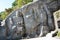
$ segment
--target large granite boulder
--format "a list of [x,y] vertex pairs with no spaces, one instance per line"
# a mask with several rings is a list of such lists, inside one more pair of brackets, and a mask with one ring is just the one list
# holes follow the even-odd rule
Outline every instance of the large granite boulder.
[[54,20],[53,16],[53,12],[59,9],[60,7],[59,3],[60,5],[60,0],[37,0],[39,1],[28,3],[30,4],[25,5],[21,8],[12,12],[6,19],[5,22],[6,24],[5,25],[7,32],[6,30],[6,35],[8,39],[22,38],[26,37],[24,38],[28,37],[31,38],[39,36],[44,36],[49,32],[55,29]]

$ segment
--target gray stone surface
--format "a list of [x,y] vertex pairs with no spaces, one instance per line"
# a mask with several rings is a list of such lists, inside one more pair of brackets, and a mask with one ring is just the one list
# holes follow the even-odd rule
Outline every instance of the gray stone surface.
[[[25,5],[21,8],[12,12],[6,19],[5,22],[6,24],[5,25],[7,32],[8,36],[7,34],[8,39],[9,37],[14,39],[15,38],[17,37],[18,39],[20,37],[21,38],[25,36],[25,35],[23,34],[28,34],[26,36],[29,36],[31,38],[36,36],[36,35],[40,36],[38,35],[43,36],[44,36],[49,32],[55,29],[54,23],[53,19],[54,21],[53,16],[53,12],[59,9],[60,7],[59,8],[60,5],[57,4],[60,4],[60,1],[58,0],[53,0],[55,1],[49,0],[44,0],[46,1],[42,0],[39,0],[39,1],[28,3],[30,4]],[[18,36],[18,34],[19,34],[19,35]]]

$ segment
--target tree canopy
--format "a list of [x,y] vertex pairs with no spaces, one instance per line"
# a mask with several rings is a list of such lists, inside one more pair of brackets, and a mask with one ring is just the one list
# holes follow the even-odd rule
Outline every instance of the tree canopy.
[[0,12],[0,16],[1,14],[0,18],[5,19],[7,16],[8,15],[14,10],[18,9],[22,6],[28,3],[34,1],[32,0],[15,0],[12,4],[12,8],[5,9],[5,11]]

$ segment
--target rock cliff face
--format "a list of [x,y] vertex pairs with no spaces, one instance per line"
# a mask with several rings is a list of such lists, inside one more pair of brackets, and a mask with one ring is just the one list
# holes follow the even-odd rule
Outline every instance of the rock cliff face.
[[19,38],[23,38],[26,37],[24,38],[28,37],[31,38],[36,37],[40,35],[40,36],[44,36],[49,32],[54,30],[55,28],[54,23],[53,12],[59,9],[60,7],[59,3],[60,5],[60,0],[44,0],[46,1],[42,0],[39,0],[39,1],[28,3],[30,4],[25,5],[21,8],[12,12],[6,19],[5,21],[6,25],[5,23],[6,31],[6,35],[8,39],[11,38],[9,39],[13,38],[12,39]]

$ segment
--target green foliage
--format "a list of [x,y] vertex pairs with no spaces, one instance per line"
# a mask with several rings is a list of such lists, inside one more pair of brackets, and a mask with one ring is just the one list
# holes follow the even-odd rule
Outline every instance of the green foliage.
[[32,0],[16,0],[12,3],[12,7],[16,7],[19,8],[24,5],[28,3],[34,1]]
[[5,9],[5,11],[0,13],[1,17],[0,15],[0,18],[5,19],[7,16],[8,15],[14,10],[15,10],[28,3],[34,1],[32,0],[15,0],[12,4],[12,8]]
[[60,37],[60,32],[59,33],[58,31],[57,36]]
[[0,15],[1,15],[0,18],[2,18],[4,20],[10,12],[12,12],[13,9],[11,8],[7,8],[9,9],[5,9],[5,11],[1,12]]
[[6,18],[6,16],[5,12],[1,12],[1,18],[4,19]]
[[18,0],[17,3],[18,5],[16,6],[21,7],[22,5],[23,0]]
[[34,0],[23,0],[27,3],[26,4],[33,1]]
[[5,9],[5,12],[8,14],[14,10],[11,8],[7,8],[9,9]]
[[0,20],[1,18],[1,12],[0,14]]
[[13,7],[17,5],[17,2],[15,0],[12,4],[12,8]]

